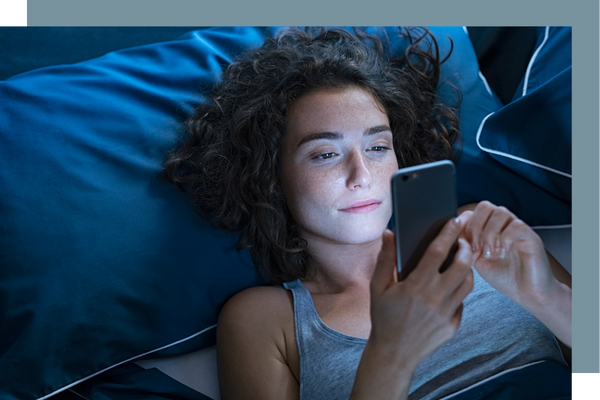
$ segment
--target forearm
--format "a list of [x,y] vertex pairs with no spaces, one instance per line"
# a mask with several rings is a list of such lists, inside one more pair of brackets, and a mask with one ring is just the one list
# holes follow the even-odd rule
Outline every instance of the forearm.
[[572,347],[572,295],[571,288],[558,281],[552,291],[543,297],[521,301],[521,305],[530,312],[541,322],[562,342],[567,346]]
[[[417,266],[405,280],[396,281],[396,256],[394,234],[390,231],[384,232],[382,248],[371,281],[371,332],[359,364],[350,400],[367,399],[374,400],[407,399],[413,375],[419,363],[452,337],[459,328],[463,309],[463,301],[473,287],[473,275],[471,267],[472,252],[467,242],[459,237],[462,227],[461,219],[453,219],[446,223],[439,234],[432,242]],[[459,248],[450,267],[442,275],[438,271],[452,246],[458,239]]]
[[369,341],[366,346],[359,364],[350,400],[369,399],[375,400],[380,399],[398,399],[403,400],[407,399],[413,373],[416,368],[406,362],[406,357],[391,349],[387,349],[376,345]]

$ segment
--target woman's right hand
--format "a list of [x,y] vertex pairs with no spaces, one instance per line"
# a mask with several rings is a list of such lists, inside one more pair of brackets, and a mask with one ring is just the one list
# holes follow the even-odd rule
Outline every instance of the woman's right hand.
[[[402,281],[397,281],[396,255],[394,234],[388,230],[383,234],[382,246],[371,281],[371,333],[360,362],[350,399],[406,399],[414,372],[419,363],[455,334],[460,324],[464,299],[473,288],[473,274],[471,268],[472,250],[465,240],[459,237],[464,221],[451,219],[429,246],[415,269]],[[459,248],[450,267],[440,274],[439,270],[456,240],[460,241]]]
[[[371,282],[371,313],[372,327],[369,342],[370,347],[378,348],[402,361],[406,367],[414,370],[421,361],[431,354],[442,344],[454,335],[460,324],[463,307],[462,303],[473,287],[473,274],[471,268],[472,251],[467,242],[459,236],[464,224],[458,217],[447,222],[438,235],[429,246],[416,268],[402,282],[397,280],[396,254],[394,234],[388,230],[383,234],[382,247]],[[459,243],[459,248],[451,265],[446,271],[440,274],[439,269],[457,239]]]

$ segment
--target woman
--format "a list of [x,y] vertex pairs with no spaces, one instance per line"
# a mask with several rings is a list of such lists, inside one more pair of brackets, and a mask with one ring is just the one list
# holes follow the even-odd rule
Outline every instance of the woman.
[[[435,38],[425,30],[406,30],[407,49],[403,58],[391,59],[381,41],[360,31],[354,36],[344,31],[326,30],[317,33],[292,30],[279,35],[231,65],[214,91],[213,103],[201,104],[188,124],[189,140],[171,155],[165,166],[167,176],[195,199],[199,212],[217,228],[241,232],[240,247],[249,247],[254,262],[261,267],[274,286],[250,288],[236,295],[226,304],[219,319],[217,341],[219,377],[222,398],[292,399],[297,398],[408,398],[439,398],[505,371],[542,360],[563,360],[554,336],[570,347],[570,282],[568,274],[553,260],[549,261],[539,237],[509,211],[488,202],[466,207],[457,219],[448,222],[426,252],[416,269],[402,282],[397,282],[393,233],[385,229],[391,217],[390,177],[397,168],[453,157],[459,135],[456,114],[436,98],[440,61]],[[460,246],[452,264],[443,274],[437,271],[456,239]],[[489,330],[494,321],[501,329]]]

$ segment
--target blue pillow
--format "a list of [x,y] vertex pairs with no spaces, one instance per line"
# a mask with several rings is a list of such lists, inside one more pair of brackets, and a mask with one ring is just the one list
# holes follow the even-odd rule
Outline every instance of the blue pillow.
[[[191,32],[178,40],[124,50],[78,64],[53,67],[22,74],[0,84],[0,354],[0,397],[8,399],[46,398],[122,364],[147,355],[155,357],[183,354],[214,343],[214,329],[219,309],[232,294],[244,288],[265,283],[252,264],[246,251],[235,252],[236,236],[211,230],[193,211],[189,200],[161,178],[162,159],[181,137],[181,123],[212,86],[234,55],[259,44],[276,29],[243,28],[208,29]],[[520,176],[477,147],[475,138],[482,119],[502,106],[480,77],[474,52],[466,32],[461,27],[445,28],[431,28],[440,43],[442,56],[448,53],[452,36],[455,51],[442,68],[442,77],[462,90],[461,129],[465,138],[463,156],[456,169],[461,203],[487,198],[527,213],[539,203],[552,204],[554,196],[531,181]],[[402,41],[391,39],[395,52],[403,49]],[[452,103],[454,93],[446,87],[442,93]],[[385,28],[393,39],[396,28]]]
[[478,133],[478,146],[489,154],[496,160],[564,201],[571,202],[571,29],[562,27],[538,28],[539,38],[532,59],[512,102],[485,120]]
[[214,343],[214,327],[220,307],[229,296],[246,287],[263,283],[245,251],[235,252],[236,235],[214,231],[195,215],[187,198],[161,177],[163,155],[175,145],[181,133],[181,121],[191,113],[200,91],[211,87],[236,52],[261,43],[268,29],[226,28],[191,32],[179,40],[120,51],[90,61],[29,72],[0,83],[0,347],[0,397],[4,399],[33,399],[48,395],[113,366],[154,351],[153,356],[181,354]]
[[[512,102],[503,107],[499,104],[497,108],[477,104],[485,95],[481,91],[477,97],[466,94],[461,113],[461,127],[464,143],[462,158],[457,166],[457,178],[459,205],[486,200],[505,206],[530,225],[537,227],[548,227],[570,225],[571,218],[571,28],[547,28],[538,28],[539,38],[527,72]],[[524,84],[528,89],[523,92]],[[490,90],[489,96],[494,96]]]

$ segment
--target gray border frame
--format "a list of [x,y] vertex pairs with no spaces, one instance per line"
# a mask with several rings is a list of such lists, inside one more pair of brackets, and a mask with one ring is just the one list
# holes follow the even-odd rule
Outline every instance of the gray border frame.
[[600,152],[599,139],[599,6],[598,2],[580,2],[576,6],[560,0],[507,0],[492,2],[472,0],[403,2],[388,0],[372,0],[365,4],[350,0],[342,1],[305,0],[293,2],[281,0],[262,0],[250,2],[242,0],[222,0],[218,2],[191,0],[106,0],[101,2],[85,0],[28,0],[28,26],[155,26],[260,25],[450,25],[544,25],[573,26],[573,228],[573,343],[573,373],[599,373],[600,344],[599,339],[600,314],[599,309],[599,171],[598,157]]

